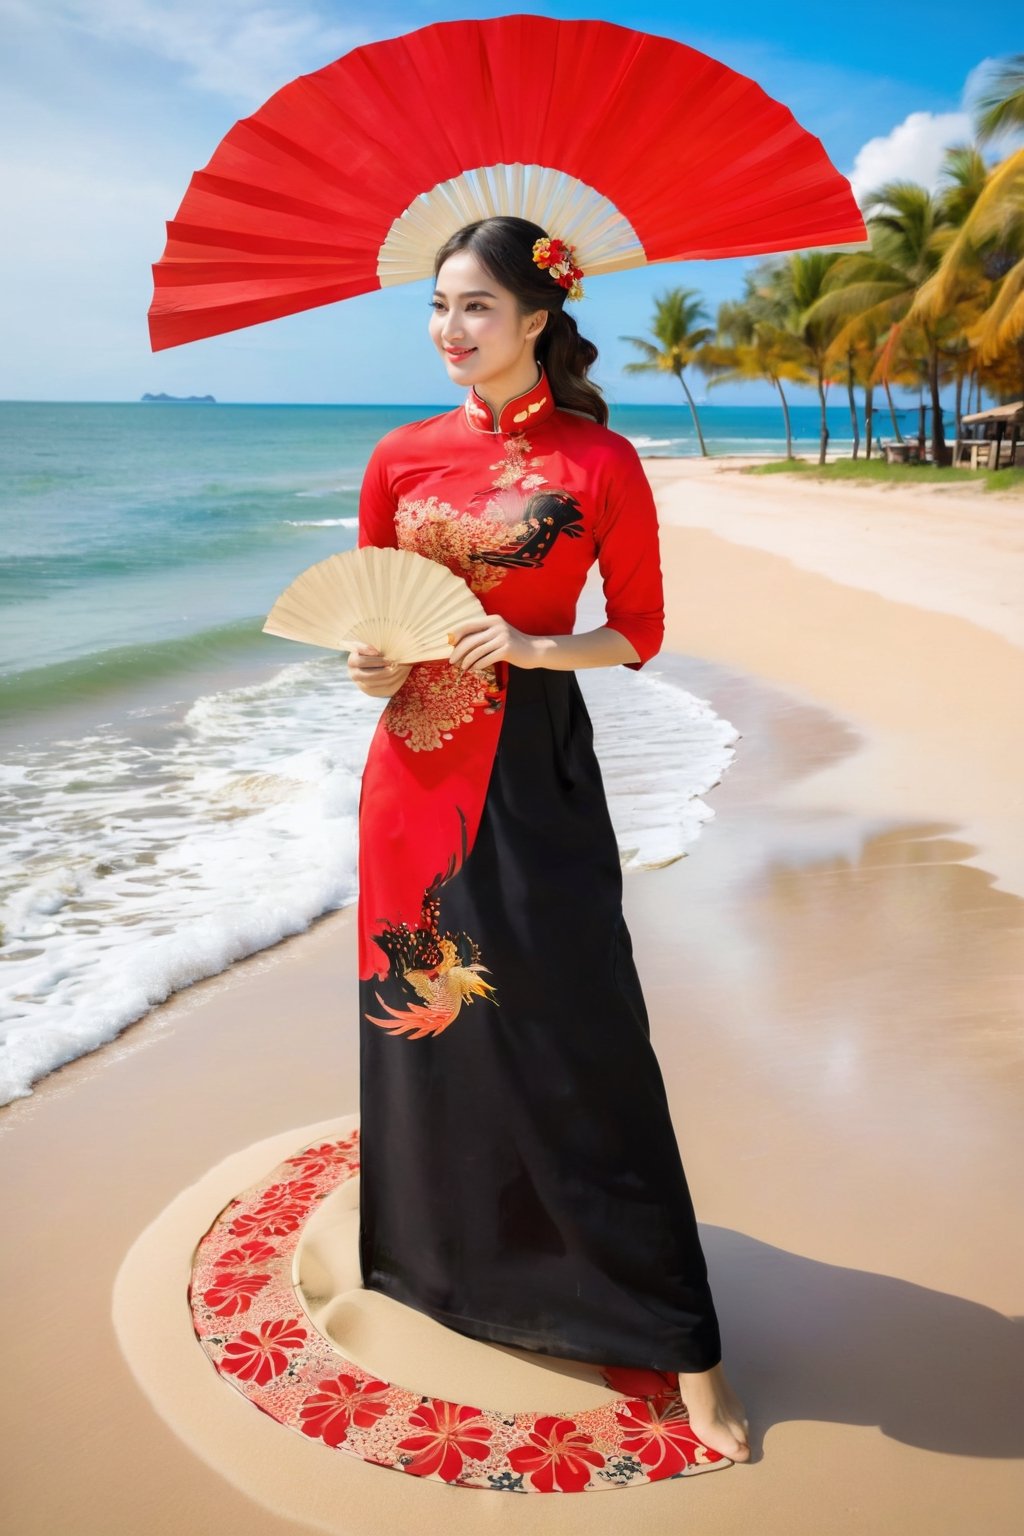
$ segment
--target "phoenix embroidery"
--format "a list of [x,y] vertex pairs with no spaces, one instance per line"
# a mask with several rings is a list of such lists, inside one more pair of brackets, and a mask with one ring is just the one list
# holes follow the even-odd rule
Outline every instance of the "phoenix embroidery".
[[[480,996],[497,1004],[494,987],[479,974],[489,969],[482,964],[478,945],[466,932],[440,932],[440,890],[454,875],[458,866],[454,853],[445,871],[436,875],[424,894],[420,922],[414,929],[404,922],[397,925],[387,922],[375,941],[388,957],[389,976],[397,977],[419,998],[398,1009],[390,1006],[377,990],[373,995],[391,1017],[383,1019],[366,1013],[367,1020],[388,1030],[392,1035],[415,1039],[438,1035],[450,1026],[463,1008]],[[457,807],[461,828],[461,863],[465,862],[467,847],[466,819],[461,808]]]

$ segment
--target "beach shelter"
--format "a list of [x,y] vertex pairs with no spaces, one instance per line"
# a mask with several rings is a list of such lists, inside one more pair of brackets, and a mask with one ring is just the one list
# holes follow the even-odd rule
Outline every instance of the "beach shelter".
[[1017,444],[1024,435],[1024,400],[992,407],[962,416],[960,423],[969,430],[957,443],[955,463],[968,463],[973,467],[997,468],[1017,465]]

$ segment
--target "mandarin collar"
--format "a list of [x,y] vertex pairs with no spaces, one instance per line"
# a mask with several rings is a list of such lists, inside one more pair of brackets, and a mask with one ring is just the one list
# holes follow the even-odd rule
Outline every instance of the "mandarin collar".
[[529,389],[505,402],[495,423],[491,408],[472,387],[467,394],[464,407],[467,423],[476,430],[493,434],[506,433],[518,434],[545,419],[556,409],[546,372],[542,364],[538,362],[539,378]]

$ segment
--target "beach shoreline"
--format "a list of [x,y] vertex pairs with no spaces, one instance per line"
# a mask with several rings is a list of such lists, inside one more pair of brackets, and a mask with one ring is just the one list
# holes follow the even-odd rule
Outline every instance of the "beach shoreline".
[[[1024,1072],[1019,996],[1023,858],[1014,772],[1021,728],[1008,718],[1024,656],[1005,632],[1015,617],[935,610],[939,586],[915,586],[910,562],[868,585],[872,533],[847,519],[827,487],[804,522],[822,572],[795,558],[758,487],[727,513],[719,484],[685,462],[672,473],[651,470],[662,521],[667,604],[666,656],[740,733],[735,759],[707,800],[716,813],[683,859],[625,875],[624,906],[723,1325],[727,1368],[751,1415],[753,1461],[722,1476],[664,1483],[611,1500],[563,1500],[534,1519],[569,1532],[620,1529],[625,1498],[666,1533],[687,1513],[711,1534],[738,1530],[755,1518],[769,1536],[858,1535],[876,1523],[953,1536],[981,1518],[994,1536],[1008,1535],[1023,1490],[1013,1433],[991,1423],[1013,1424],[1012,1319],[1021,1309],[1019,1091]],[[217,1530],[254,1536],[300,1529],[369,1533],[392,1498],[395,1528],[477,1530],[493,1508],[427,1485],[306,1443],[235,1399],[224,1436],[195,1454],[111,1326],[111,1292],[124,1257],[145,1228],[222,1158],[271,1136],[348,1115],[358,1107],[354,908],[348,907],[168,999],[107,1046],[60,1069],[0,1112],[0,1138],[18,1175],[0,1196],[6,1232],[18,1234],[2,1285],[7,1315],[18,1323],[8,1348],[9,1517],[21,1536],[75,1527],[79,1532]],[[417,1338],[415,1319],[387,1311],[360,1336],[360,1354],[372,1364]],[[966,534],[960,558],[972,606],[985,586]],[[155,1298],[137,1295],[136,1323],[164,1326]],[[188,1253],[167,1252],[184,1304]],[[901,511],[910,545],[929,502]],[[219,1404],[232,1389],[212,1372],[203,1391]],[[71,1271],[75,1282],[57,1295],[39,1279]],[[61,1479],[52,1478],[54,1441],[61,1443]]]
[[[1024,729],[1005,706],[1024,689],[1024,604],[1017,575],[1024,562],[1024,521],[1016,522],[1019,497],[955,487],[957,505],[936,510],[934,486],[810,484],[796,476],[752,479],[740,472],[764,457],[746,452],[712,457],[641,455],[658,503],[667,594],[665,644],[650,668],[700,696],[690,679],[722,666],[821,712],[856,747],[834,752],[778,787],[779,803],[823,817],[839,806],[876,825],[925,824],[958,835],[958,861],[981,869],[997,888],[1024,897],[1023,797],[1013,765],[1024,760]],[[171,1010],[188,1012],[240,966],[274,963],[316,929],[354,922],[354,901],[319,914],[306,926],[174,992],[97,1050],[100,1057],[123,1046],[126,1036],[149,1019],[162,1026]],[[580,597],[577,631],[604,621],[596,565]],[[238,686],[245,678],[223,668],[206,670],[203,692]],[[258,684],[280,672],[281,659],[248,660],[248,680]],[[914,756],[926,740],[935,744],[928,775],[914,774]],[[898,532],[897,548],[884,571],[875,563],[875,549]],[[149,702],[179,698],[180,681],[169,680]],[[971,563],[959,558],[966,540],[983,533],[995,538],[995,548],[979,540],[970,547]],[[129,694],[117,702],[118,714],[137,712],[142,697]],[[74,1060],[33,1083],[32,1096],[57,1075],[73,1072]],[[72,730],[75,715],[61,711],[48,730]],[[713,792],[716,806],[728,798],[729,769]],[[842,652],[826,638],[832,624],[844,639]],[[927,577],[913,555],[928,548]],[[789,628],[776,622],[779,610],[794,617]]]
[[[929,825],[959,838],[957,861],[981,869],[997,888],[1024,897],[1024,800],[1013,765],[1024,760],[1024,729],[1004,706],[1024,688],[1024,602],[1016,576],[1024,562],[1024,519],[1015,524],[1019,497],[956,487],[957,508],[935,532],[934,487],[812,484],[793,476],[753,480],[739,472],[765,457],[745,452],[708,457],[641,454],[658,503],[667,594],[665,644],[650,666],[702,697],[692,680],[724,668],[819,712],[818,736],[845,742],[844,749],[814,755],[776,789],[779,803],[823,818],[839,807],[874,825]],[[157,1027],[205,1002],[240,966],[271,965],[326,925],[344,935],[355,917],[355,901],[316,915],[308,925],[174,992],[80,1062],[125,1048],[126,1037],[151,1019]],[[577,631],[604,621],[596,565],[580,597]],[[901,537],[899,553],[884,572],[872,562],[878,541],[892,537],[895,518]],[[972,546],[976,571],[957,558],[959,543],[981,531],[996,535],[996,547]],[[203,692],[237,686],[246,679],[222,668],[206,671]],[[280,671],[281,659],[247,663],[248,680],[260,684]],[[942,579],[928,586],[913,558],[914,540],[930,548],[930,572]],[[913,757],[925,740],[936,745],[928,777],[913,773]],[[804,638],[820,641],[838,619],[838,632],[859,646],[803,645]],[[73,1060],[33,1083],[31,1098],[59,1075],[65,1084],[77,1065]],[[728,800],[730,768],[712,792],[715,806]],[[125,695],[116,708],[124,716],[139,708],[140,696]],[[72,729],[75,715],[61,712],[48,731]],[[179,685],[169,679],[157,697],[170,702]],[[941,669],[955,660],[956,671],[945,691]],[[791,628],[777,624],[777,611],[795,616]],[[808,537],[807,507],[813,507],[815,537]],[[24,1099],[0,1107],[0,1135],[6,1112]],[[962,686],[970,678],[979,686],[972,696]],[[994,498],[1008,506],[991,518]],[[887,654],[901,657],[898,667],[887,668]]]
[[[683,461],[648,470],[657,497],[667,561],[674,571],[665,643],[688,654],[706,655],[793,690],[860,725],[869,739],[864,751],[794,787],[791,801],[809,808],[837,802],[869,811],[953,823],[976,848],[965,860],[992,873],[999,887],[1024,896],[1024,800],[1018,767],[1024,760],[1024,722],[1012,702],[1024,695],[1024,503],[1016,496],[956,489],[954,501],[921,487],[811,484],[797,476],[748,477],[714,463]],[[928,773],[915,769],[915,757],[928,744]]]

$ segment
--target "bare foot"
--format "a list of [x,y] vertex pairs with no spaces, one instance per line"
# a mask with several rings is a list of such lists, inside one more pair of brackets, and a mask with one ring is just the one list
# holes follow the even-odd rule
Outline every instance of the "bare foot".
[[746,1461],[750,1454],[748,1441],[749,1423],[740,1400],[725,1377],[723,1366],[720,1361],[715,1367],[700,1373],[679,1373],[680,1394],[689,1414],[690,1425],[698,1439],[705,1445],[734,1461]]

